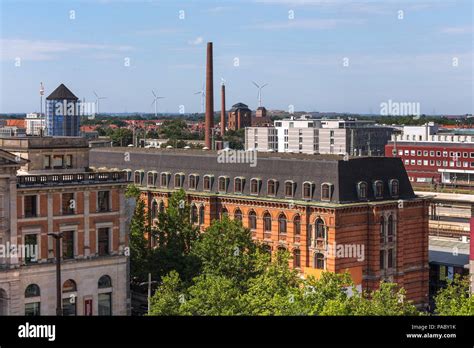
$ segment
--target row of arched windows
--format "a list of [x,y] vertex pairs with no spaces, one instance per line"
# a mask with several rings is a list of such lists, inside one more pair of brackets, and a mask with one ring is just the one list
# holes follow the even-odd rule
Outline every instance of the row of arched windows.
[[[31,284],[26,287],[25,292],[25,298],[28,298],[41,296],[40,287],[36,284]],[[77,291],[77,285],[75,281],[71,279],[67,279],[63,284],[63,288],[62,292],[64,293],[69,292],[73,292]],[[98,281],[98,289],[108,288],[112,288],[112,281],[109,275],[103,275]]]

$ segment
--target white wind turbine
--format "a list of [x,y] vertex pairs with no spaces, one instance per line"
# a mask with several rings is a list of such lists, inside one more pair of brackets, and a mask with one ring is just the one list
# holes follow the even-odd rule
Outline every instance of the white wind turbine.
[[256,83],[257,82],[252,81],[253,84],[257,87],[258,91],[258,107],[261,107],[262,106],[261,99],[261,91],[264,87],[268,85],[268,83],[266,83],[262,85],[261,86]]
[[194,95],[200,94],[201,96],[201,113],[205,112],[204,111],[205,94],[204,84],[203,83],[202,89],[199,91],[193,94],[196,94]]
[[96,97],[96,102],[97,114],[99,114],[99,110],[100,102],[101,99],[105,99],[108,97],[100,97],[94,90],[93,92]]
[[157,103],[158,99],[162,99],[165,98],[161,96],[157,96],[155,92],[154,91],[153,89],[152,92],[152,93],[154,97],[154,99],[152,103],[152,105],[154,104],[155,119],[157,116]]

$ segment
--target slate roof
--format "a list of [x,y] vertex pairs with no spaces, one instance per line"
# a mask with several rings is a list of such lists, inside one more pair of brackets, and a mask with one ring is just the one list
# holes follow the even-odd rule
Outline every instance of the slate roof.
[[49,100],[78,100],[78,99],[64,84],[60,84],[46,99]]

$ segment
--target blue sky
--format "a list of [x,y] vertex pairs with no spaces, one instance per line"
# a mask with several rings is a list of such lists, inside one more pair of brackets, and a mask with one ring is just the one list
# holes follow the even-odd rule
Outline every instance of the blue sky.
[[[473,113],[473,2],[469,0],[379,0],[284,0],[186,1],[80,0],[76,1],[0,0],[0,113],[37,111],[39,107],[39,82],[44,82],[47,95],[61,83],[65,83],[79,98],[93,101],[93,91],[108,98],[101,101],[101,112],[152,112],[152,88],[165,98],[159,100],[158,112],[178,112],[181,104],[187,112],[200,112],[200,96],[193,94],[200,90],[205,76],[204,64],[207,40],[214,43],[215,110],[220,110],[219,84],[222,77],[226,82],[228,107],[237,102],[244,102],[254,109],[257,105],[257,91],[250,81],[269,84],[263,90],[263,104],[270,109],[286,109],[292,104],[296,110],[379,113],[381,103],[388,101],[419,102],[422,113],[459,114]],[[184,11],[184,19],[179,19],[180,11]],[[129,58],[130,65],[123,64]]]

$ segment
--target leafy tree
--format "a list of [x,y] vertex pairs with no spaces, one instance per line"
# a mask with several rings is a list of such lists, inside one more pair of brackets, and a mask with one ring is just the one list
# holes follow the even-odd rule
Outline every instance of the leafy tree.
[[171,271],[170,273],[162,278],[161,284],[151,299],[151,306],[149,315],[181,315],[180,305],[181,305],[180,301],[185,298],[181,292],[183,288],[179,275],[176,271]]
[[448,281],[447,287],[439,291],[435,298],[436,313],[440,315],[447,316],[452,315],[463,316],[467,315],[472,317],[474,314],[474,298],[470,292],[469,285],[469,281],[468,277],[462,278],[457,273],[453,281]]

